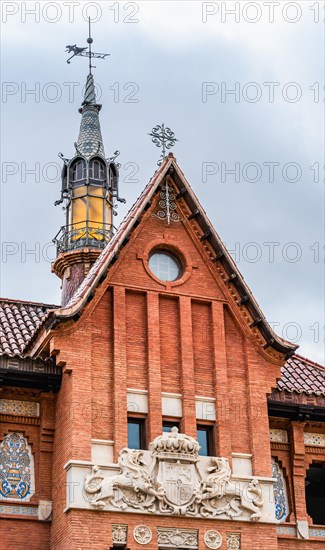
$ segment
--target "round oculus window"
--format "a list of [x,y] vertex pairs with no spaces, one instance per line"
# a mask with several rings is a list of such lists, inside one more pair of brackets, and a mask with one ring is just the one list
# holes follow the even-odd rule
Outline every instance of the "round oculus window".
[[150,255],[149,262],[149,267],[152,273],[159,279],[163,281],[175,281],[180,278],[181,274],[181,267],[178,259],[167,251],[161,251],[157,250]]

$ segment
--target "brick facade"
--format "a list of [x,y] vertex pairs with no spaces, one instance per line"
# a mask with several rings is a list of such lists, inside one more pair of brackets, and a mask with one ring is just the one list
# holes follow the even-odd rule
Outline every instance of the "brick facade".
[[[299,541],[294,536],[278,535],[276,524],[147,515],[66,508],[73,486],[67,487],[65,466],[69,460],[92,462],[92,440],[112,441],[115,462],[120,450],[127,445],[127,389],[147,392],[148,413],[131,413],[144,419],[147,443],[161,434],[163,418],[173,420],[173,414],[163,415],[162,394],[176,394],[181,396],[183,416],[179,419],[181,431],[196,438],[196,397],[215,399],[216,421],[207,418],[204,422],[213,429],[214,455],[228,458],[231,465],[233,453],[252,455],[253,476],[271,477],[271,455],[279,460],[287,479],[291,526],[298,519],[312,521],[307,516],[304,493],[305,470],[315,458],[324,460],[324,453],[305,448],[303,434],[308,423],[268,417],[267,398],[276,387],[285,357],[260,344],[261,338],[248,330],[243,307],[234,307],[234,290],[229,288],[222,273],[211,261],[211,246],[203,241],[196,219],[189,220],[189,210],[182,198],[177,202],[180,221],[168,224],[156,216],[160,196],[156,193],[137,227],[78,319],[63,323],[51,331],[44,352],[54,356],[63,373],[61,389],[56,396],[24,390],[4,390],[7,398],[37,399],[41,405],[40,419],[30,426],[27,419],[4,419],[1,436],[11,430],[22,431],[31,443],[35,459],[36,489],[31,504],[43,499],[53,501],[53,514],[50,522],[11,518],[3,519],[1,548],[8,550],[23,547],[35,550],[108,550],[112,545],[112,523],[128,524],[128,549],[143,548],[133,540],[133,529],[142,523],[151,528],[153,539],[145,548],[157,550],[157,527],[199,530],[199,548],[206,548],[203,535],[210,529],[218,530],[223,538],[222,548],[226,548],[227,533],[241,533],[241,550],[286,548],[301,549],[322,548],[322,540]],[[183,275],[179,281],[164,284],[151,274],[147,264],[149,251],[158,245],[181,257]],[[269,443],[269,427],[289,430],[289,443]]]

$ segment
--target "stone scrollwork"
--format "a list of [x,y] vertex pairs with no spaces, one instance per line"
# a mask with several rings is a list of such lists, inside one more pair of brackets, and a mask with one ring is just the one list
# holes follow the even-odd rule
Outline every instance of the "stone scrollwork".
[[119,472],[112,475],[103,472],[95,465],[84,481],[84,496],[93,508],[128,511],[136,511],[167,515],[183,515],[208,518],[220,517],[227,519],[240,518],[255,521],[260,519],[264,502],[261,487],[256,477],[245,482],[239,482],[232,479],[228,459],[220,457],[211,457],[209,466],[205,461],[204,468],[200,463],[198,442],[192,437],[179,433],[175,426],[170,433],[164,433],[151,443],[148,451],[133,450],[125,448],[120,451],[118,463]]
[[133,534],[135,540],[138,544],[145,545],[149,543],[152,539],[152,533],[150,528],[144,525],[140,525],[140,526],[135,527]]
[[204,539],[205,545],[210,549],[217,549],[221,547],[222,543],[222,537],[221,535],[218,531],[212,530],[205,532]]
[[158,528],[158,545],[167,548],[178,548],[178,547],[196,550],[198,549],[198,533],[196,530],[182,529],[162,528]]

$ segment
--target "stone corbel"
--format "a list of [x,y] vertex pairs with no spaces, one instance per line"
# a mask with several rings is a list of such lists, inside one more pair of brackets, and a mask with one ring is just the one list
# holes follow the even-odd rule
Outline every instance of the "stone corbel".
[[42,500],[39,501],[38,512],[38,519],[41,521],[51,521],[52,517],[52,501]]

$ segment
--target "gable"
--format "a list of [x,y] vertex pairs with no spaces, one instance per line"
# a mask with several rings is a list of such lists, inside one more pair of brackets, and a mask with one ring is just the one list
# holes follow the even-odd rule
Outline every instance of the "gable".
[[[185,216],[185,223],[188,236],[192,240],[197,252],[202,255],[205,248],[206,264],[217,282],[213,288],[220,293],[215,297],[221,299],[224,294],[235,317],[246,334],[254,340],[259,349],[276,362],[283,362],[284,357],[289,357],[298,346],[292,344],[276,335],[269,325],[241,274],[213,227],[172,154],[170,153],[131,209],[113,238],[94,264],[89,272],[68,304],[59,310],[53,311],[43,334],[31,349],[36,353],[39,348],[42,339],[47,338],[49,331],[60,323],[73,319],[79,318],[86,306],[105,283],[107,276],[111,277],[114,272],[114,265],[124,253],[123,249],[130,245],[134,234],[139,233],[139,226],[144,225],[148,215],[148,210],[152,209],[160,188],[166,184],[166,180],[172,184],[177,192],[175,196],[176,209],[180,210],[180,214]],[[183,232],[183,239],[187,238]]]
[[[127,244],[121,252],[117,261],[108,272],[108,281],[113,284],[121,284],[128,287],[159,292],[168,292],[174,294],[185,294],[202,299],[227,300],[222,288],[222,282],[211,265],[204,245],[198,236],[195,224],[188,219],[190,213],[185,204],[175,200],[171,200],[172,216],[169,224],[166,218],[167,214],[165,184],[163,183],[157,189],[149,207],[144,214],[141,222],[132,234]],[[169,253],[178,261],[180,268],[180,274],[178,279],[172,282],[164,281],[155,275],[150,268],[149,261],[151,254],[156,251]],[[174,198],[178,192],[172,178],[168,178],[168,187],[170,197]]]

